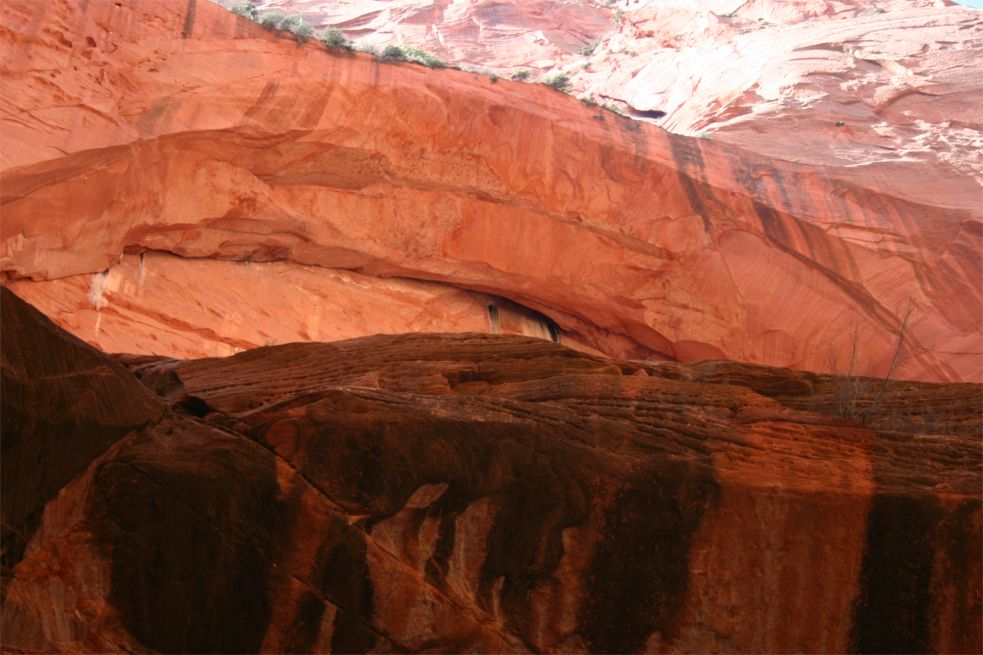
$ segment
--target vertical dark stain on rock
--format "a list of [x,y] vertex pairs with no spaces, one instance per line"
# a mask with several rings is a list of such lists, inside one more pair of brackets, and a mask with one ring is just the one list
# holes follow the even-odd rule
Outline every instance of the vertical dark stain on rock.
[[710,466],[704,462],[665,462],[649,469],[648,474],[633,481],[619,493],[606,515],[606,525],[585,580],[586,604],[581,613],[580,631],[590,645],[591,652],[610,653],[638,653],[653,632],[659,632],[664,642],[671,642],[675,636],[677,617],[684,603],[689,585],[689,557],[693,538],[708,506],[717,501],[719,489]]
[[698,149],[691,146],[682,138],[670,136],[669,143],[673,158],[676,163],[675,168],[680,185],[682,187],[692,209],[700,216],[707,234],[712,234],[712,226],[708,208],[704,202],[704,198],[708,197],[701,185],[692,177],[689,169],[695,165],[698,173],[702,173],[704,166],[702,155]]
[[387,478],[387,473],[399,463],[393,461],[394,457],[387,453],[385,441],[374,434],[363,435],[353,434],[345,436],[345,452],[348,456],[347,461],[343,461],[343,466],[350,467],[343,474],[351,498],[367,508],[379,499],[388,500],[393,485]]
[[377,635],[367,627],[372,625],[374,608],[373,587],[367,559],[367,551],[364,533],[348,525],[341,518],[333,518],[327,537],[318,555],[317,565],[320,587],[324,597],[337,606],[332,632],[331,651],[341,653],[366,653],[376,644]]
[[[937,602],[952,602],[952,624],[963,627],[956,634],[952,634],[950,643],[939,645],[952,652],[979,653],[983,644],[983,627],[978,620],[983,614],[983,596],[980,555],[983,550],[983,532],[981,528],[981,501],[977,499],[961,502],[940,521],[936,533],[943,552],[936,574],[937,579],[932,591]],[[932,625],[941,634],[945,628],[936,621]]]
[[[299,517],[298,509],[304,505],[304,497],[310,490],[300,473],[294,473],[289,483],[284,486],[290,491],[280,498],[281,513],[278,517],[271,557],[274,567],[269,576],[271,589],[283,590],[287,578],[292,574],[285,568],[279,568],[278,563],[283,563],[295,546]],[[324,599],[316,591],[306,590],[297,601],[294,613],[283,634],[282,640],[278,647],[280,652],[297,653],[311,653],[319,635],[326,606]]]
[[771,207],[756,200],[753,203],[754,209],[764,233],[772,243],[779,246],[786,252],[794,250],[794,242],[784,223],[776,211]]
[[[375,524],[399,511],[419,485],[417,467],[412,449],[417,436],[412,425],[407,426],[395,418],[390,422],[375,420],[369,413],[374,403],[348,393],[331,391],[308,412],[308,419],[319,426],[305,443],[306,456],[300,467],[305,479],[346,511],[364,516],[358,524],[369,532]],[[262,425],[249,433],[261,443],[268,443],[265,433],[269,425]]]
[[499,313],[498,307],[494,304],[487,304],[487,310],[489,321],[490,334],[500,334]]
[[296,614],[286,633],[282,648],[282,652],[293,653],[308,653],[312,652],[321,628],[321,623],[326,607],[325,602],[317,595],[309,591],[304,593],[299,602]]
[[763,232],[772,243],[788,253],[795,253],[804,258],[796,249],[797,243],[797,231],[793,231],[785,219],[785,215],[770,204],[766,204],[761,198],[770,198],[774,195],[766,186],[766,181],[771,180],[775,182],[777,192],[785,206],[789,206],[789,198],[780,172],[774,167],[757,163],[753,165],[742,158],[735,158],[730,162],[735,179],[746,191],[750,197],[756,215]]
[[339,87],[335,85],[329,85],[314,88],[307,92],[305,99],[308,105],[302,117],[297,121],[297,128],[307,130],[314,129],[318,124],[334,94],[335,89]]
[[257,99],[243,114],[243,121],[252,120],[256,120],[261,111],[266,107],[275,95],[279,86],[279,81],[272,79],[266,82]]
[[192,32],[195,20],[196,8],[196,4],[197,0],[188,0],[185,15],[184,22],[181,33],[181,38],[184,39],[188,38]]
[[769,241],[787,255],[799,261],[805,266],[816,270],[821,273],[833,284],[840,288],[843,293],[854,301],[856,307],[865,311],[872,321],[876,322],[883,328],[890,331],[896,329],[892,313],[888,311],[860,285],[850,280],[819,262],[806,256],[796,249],[794,236],[789,232],[787,224],[776,210],[769,206],[755,200],[753,205],[763,230]]
[[374,648],[379,639],[378,635],[369,628],[371,624],[366,622],[361,616],[339,608],[335,615],[331,644],[331,652],[355,654],[367,653]]
[[485,608],[491,610],[497,601],[509,627],[529,643],[534,640],[535,627],[532,623],[532,592],[551,581],[564,553],[562,534],[564,528],[583,524],[588,520],[589,506],[586,484],[579,470],[589,470],[591,462],[583,461],[568,466],[562,449],[552,461],[517,444],[512,444],[500,453],[502,462],[510,462],[512,470],[502,489],[495,495],[497,514],[487,542],[487,553],[480,572],[478,596]]
[[[491,498],[498,511],[487,541],[487,556],[479,573],[478,601],[485,609],[500,606],[508,626],[524,639],[533,637],[531,592],[550,581],[563,555],[562,529],[585,523],[589,514],[584,472],[597,466],[591,455],[560,444],[549,458],[532,445],[539,443],[563,444],[575,428],[491,423],[465,423],[403,408],[403,415],[383,421],[364,422],[362,409],[372,407],[372,402],[341,394],[326,400],[324,417],[332,425],[307,442],[306,477],[322,487],[333,500],[354,513],[369,515],[359,523],[369,530],[377,522],[401,510],[414,492],[426,484],[449,484],[442,496],[411,519],[416,524],[428,515],[441,518],[437,541],[423,571],[428,582],[439,589],[446,589],[445,575],[457,541],[455,520],[468,507],[482,498]],[[324,565],[325,597],[347,611],[338,613],[335,637],[348,653],[373,646],[376,638],[364,630],[372,614],[371,582],[364,564],[364,543],[331,544],[325,547],[325,563],[329,555],[344,566]],[[352,598],[343,596],[352,589],[361,590]]]
[[[775,244],[795,251],[826,268],[846,265],[855,280],[861,277],[860,270],[852,251],[844,240],[830,238],[826,231],[797,216],[807,216],[808,207],[796,207],[796,194],[789,191],[789,185],[801,184],[800,178],[792,173],[790,182],[785,181],[789,175],[776,166],[758,163],[754,168],[755,173],[751,173],[751,164],[741,159],[732,165],[735,177],[752,194],[757,215],[761,218],[762,214],[760,210],[764,205],[759,198],[763,196],[770,199],[777,196],[781,200],[780,209],[768,208],[773,220],[771,228],[777,220],[782,223],[781,240]],[[762,224],[769,238],[776,239],[780,236]],[[769,187],[765,188],[764,181],[770,181]],[[883,202],[882,196],[876,196],[877,200]]]
[[424,572],[428,582],[441,589],[445,589],[445,579],[448,571],[449,561],[454,549],[456,538],[456,519],[473,501],[469,494],[461,493],[457,485],[453,485],[440,498],[428,508],[429,515],[440,517],[440,522],[438,536],[432,553],[425,565]]
[[890,495],[875,496],[869,515],[866,537],[866,548],[863,556],[859,583],[860,591],[855,605],[851,638],[853,653],[924,653],[933,651],[930,629],[930,614],[932,570],[935,553],[933,538],[942,513],[936,498],[932,496],[917,497]]
[[256,445],[195,426],[201,433],[182,432],[163,438],[141,437],[96,473],[90,504],[89,526],[111,563],[111,588],[108,596],[126,629],[150,650],[178,653],[243,653],[259,651],[269,621],[271,601],[266,579],[280,512],[274,464]]

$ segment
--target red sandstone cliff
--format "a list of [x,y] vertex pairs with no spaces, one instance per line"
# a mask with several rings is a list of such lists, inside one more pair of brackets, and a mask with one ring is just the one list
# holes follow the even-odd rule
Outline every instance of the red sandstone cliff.
[[[429,26],[411,1],[395,14],[349,16],[348,30],[440,44],[459,61],[498,57],[528,19],[543,29],[513,53],[545,71],[574,66],[579,39],[602,39],[575,80],[576,89],[609,96],[683,134],[711,128],[713,139],[693,139],[627,120],[539,85],[521,85],[462,71],[435,71],[292,42],[202,1],[6,2],[0,5],[0,217],[2,422],[0,651],[9,652],[981,652],[981,385],[884,380],[883,375],[934,380],[980,379],[982,285],[978,139],[977,15],[936,2],[884,0],[881,13],[844,1],[662,3],[663,7],[434,2]],[[721,356],[855,374],[841,377],[736,362],[662,363]],[[92,345],[133,354],[111,358],[68,334],[13,294],[12,289]],[[469,24],[503,37],[480,52]],[[625,8],[616,32],[603,31],[615,7]]]
[[[651,121],[675,133],[708,136],[787,161],[871,167],[872,177],[920,162],[942,171],[939,177],[967,175],[983,183],[983,112],[977,99],[983,94],[983,12],[943,0],[666,0],[655,2],[592,0],[574,3],[467,0],[450,3],[414,0],[385,4],[340,0],[260,0],[260,12],[276,8],[301,13],[315,25],[340,28],[359,47],[380,47],[388,43],[419,45],[449,62],[505,76],[524,69],[536,80],[560,71],[569,74],[575,95],[613,102],[639,120]],[[926,192],[933,203],[942,195],[935,185],[912,185],[902,172],[896,188],[900,194]]]
[[208,2],[37,3],[13,0],[3,3],[2,267],[12,288],[81,336],[107,349],[178,355],[225,354],[264,343],[345,337],[368,333],[492,328],[488,296],[507,299],[502,330],[545,336],[555,322],[565,343],[624,357],[695,359],[724,356],[745,361],[882,375],[889,369],[905,327],[897,377],[933,380],[981,379],[981,289],[979,184],[956,169],[903,164],[872,166],[809,165],[773,159],[718,141],[675,136],[584,105],[547,87],[492,80],[475,74],[377,62],[366,55],[336,54],[271,33]]
[[[179,361],[145,357],[125,360],[154,396],[121,366],[66,334],[2,288],[3,535],[2,649],[11,652],[767,652],[980,652],[980,385],[854,380],[724,362],[651,365],[591,357],[541,339],[472,334],[378,336],[330,344],[288,344],[221,359]],[[847,390],[853,422],[838,417]],[[86,401],[61,405],[65,395]]]

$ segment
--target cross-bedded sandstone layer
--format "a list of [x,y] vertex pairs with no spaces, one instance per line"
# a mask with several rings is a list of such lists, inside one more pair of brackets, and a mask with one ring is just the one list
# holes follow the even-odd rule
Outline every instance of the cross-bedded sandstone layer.
[[[588,356],[541,339],[473,334],[377,336],[329,344],[295,344],[257,349],[228,358],[187,361],[131,356],[123,359],[130,371],[64,333],[3,289],[4,568],[3,649],[12,652],[385,652],[400,651],[481,652],[847,652],[978,652],[980,648],[980,386],[837,378],[726,362],[649,364]],[[46,400],[72,387],[86,401],[69,411]],[[41,446],[8,468],[10,439],[19,453],[42,438]],[[53,428],[66,423],[90,426],[79,434]],[[27,547],[8,550],[12,531]],[[52,484],[31,488],[39,473]]]

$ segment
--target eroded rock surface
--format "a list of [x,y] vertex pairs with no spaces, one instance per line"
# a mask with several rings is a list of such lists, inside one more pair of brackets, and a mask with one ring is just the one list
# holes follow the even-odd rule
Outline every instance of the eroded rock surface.
[[6,288],[1,288],[3,329],[0,333],[2,345],[2,390],[0,408],[3,417],[2,442],[2,573],[5,585],[12,569],[21,559],[26,545],[40,521],[45,504],[121,436],[160,418],[163,411],[152,395],[121,366],[57,327],[35,309],[22,302]]
[[505,77],[524,69],[536,80],[561,71],[569,75],[576,95],[614,102],[637,119],[654,122],[675,133],[709,135],[777,158],[821,164],[871,165],[900,164],[901,171],[915,161],[955,169],[983,183],[983,114],[976,99],[983,91],[983,12],[945,0],[790,0],[779,2],[756,0],[662,0],[657,3],[625,0],[561,3],[407,0],[396,3],[367,3],[348,0],[264,0],[258,3],[261,13],[275,9],[301,13],[316,26],[340,28],[359,47],[381,47],[389,43],[423,47],[451,63],[476,67]]
[[[97,455],[64,450],[64,433],[35,465],[3,474],[5,509],[8,486],[70,458],[81,472],[45,499],[43,517],[7,582],[2,618],[4,649],[16,652],[364,652],[387,651],[741,652],[980,651],[980,384],[947,385],[840,378],[722,362],[687,365],[620,361],[581,354],[541,339],[515,336],[418,334],[260,348],[228,358],[183,361],[126,356],[126,365],[156,394],[151,411]],[[51,367],[69,374],[90,369],[89,357],[128,387],[140,386],[130,372],[62,334],[4,289],[4,371],[32,344],[46,345]],[[4,392],[4,443],[51,408]],[[43,392],[64,382],[39,370],[25,375]],[[96,422],[119,426],[116,415],[103,413]]]
[[557,326],[544,316],[501,298],[431,282],[394,278],[382,279],[349,271],[279,262],[254,262],[182,258],[166,253],[150,252],[125,256],[105,273],[85,274],[53,280],[42,285],[17,280],[8,286],[27,301],[40,304],[67,329],[86,338],[104,351],[190,357],[223,356],[265,345],[302,341],[331,341],[381,333],[460,331],[519,334],[549,339],[560,338]]
[[[721,357],[782,366],[927,380],[978,380],[983,377],[979,186],[972,176],[946,166],[856,167],[830,161],[818,166],[765,157],[719,141],[678,137],[588,106],[542,85],[519,84],[460,71],[435,71],[409,64],[383,64],[364,54],[327,53],[316,43],[300,45],[205,2],[38,3],[14,0],[3,4],[4,100],[2,268],[19,292],[88,341],[140,352],[188,356],[225,354],[242,344],[311,338],[309,306],[292,309],[286,319],[263,311],[276,297],[321,294],[320,286],[299,292],[289,286],[305,267],[353,270],[379,285],[357,300],[340,299],[334,314],[354,313],[329,328],[345,335],[408,329],[469,329],[489,319],[481,302],[459,316],[463,292],[490,294],[547,317],[563,342],[620,357],[690,360]],[[266,277],[247,306],[208,300],[215,285],[192,275],[198,263],[174,275],[186,298],[151,291],[119,308],[99,307],[98,276],[125,277],[130,255],[153,251],[193,258],[277,263],[291,275]],[[376,313],[371,299],[391,295],[392,277],[431,283],[433,321],[417,321],[410,312]],[[152,311],[173,321],[157,343],[135,317]],[[128,326],[133,337],[103,337],[94,309]],[[241,316],[242,334],[227,332],[229,315]],[[190,297],[206,309],[187,317]]]

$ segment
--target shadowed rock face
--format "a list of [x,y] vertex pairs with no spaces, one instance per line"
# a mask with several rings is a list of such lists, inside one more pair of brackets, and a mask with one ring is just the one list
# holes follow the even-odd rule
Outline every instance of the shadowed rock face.
[[[15,291],[82,337],[107,349],[186,357],[226,355],[255,345],[417,331],[494,331],[486,296],[514,302],[512,326],[502,310],[501,332],[543,336],[553,331],[567,345],[622,358],[696,360],[721,357],[804,369],[885,375],[904,340],[893,378],[979,382],[982,304],[979,184],[959,169],[900,163],[881,169],[823,160],[816,167],[764,156],[717,141],[681,137],[590,107],[543,85],[513,83],[466,72],[378,62],[363,54],[332,53],[265,30],[208,2],[41,3],[13,0],[3,4],[3,95],[10,103],[0,157],[3,211],[0,268]],[[207,301],[226,278],[233,289],[213,306]]]
[[6,288],[2,288],[0,312],[2,316],[2,392],[0,402],[3,423],[2,438],[2,572],[5,585],[12,569],[21,559],[26,545],[40,521],[45,504],[120,437],[162,416],[163,410],[150,394],[120,365],[58,328],[36,310],[22,302]]
[[[135,396],[149,409],[138,420],[130,415],[134,401],[114,403],[91,420],[115,430],[98,451],[65,448],[71,433],[61,432],[32,468],[4,470],[4,521],[9,488],[70,463],[74,477],[60,477],[32,498],[45,509],[20,560],[7,573],[2,621],[4,649],[32,652],[359,652],[405,650],[508,652],[905,651],[978,652],[981,647],[979,450],[980,386],[851,380],[721,361],[692,365],[629,362],[589,356],[540,339],[469,334],[380,336],[327,344],[295,344],[254,350],[229,358],[186,361],[127,356],[120,365],[66,336],[3,288],[3,366],[50,398],[64,380],[101,367],[125,390],[92,388],[94,400]],[[8,390],[4,379],[3,442],[39,438],[26,429],[52,408]],[[27,351],[47,354],[46,368],[22,368]]]

